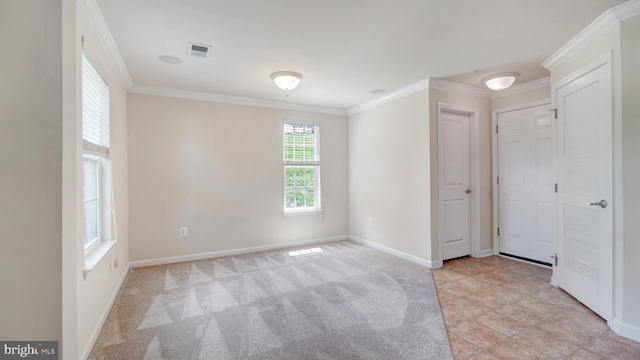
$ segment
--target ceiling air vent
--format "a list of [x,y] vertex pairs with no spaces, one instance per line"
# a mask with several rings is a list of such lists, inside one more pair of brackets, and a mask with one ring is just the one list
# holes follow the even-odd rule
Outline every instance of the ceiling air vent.
[[192,56],[202,58],[206,58],[210,57],[212,47],[208,45],[199,44],[193,43],[188,43],[188,54]]

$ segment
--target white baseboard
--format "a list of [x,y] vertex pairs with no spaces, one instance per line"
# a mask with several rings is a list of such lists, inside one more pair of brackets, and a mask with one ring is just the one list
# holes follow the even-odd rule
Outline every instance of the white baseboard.
[[612,330],[619,335],[636,341],[640,342],[640,326],[631,325],[623,322],[618,319],[614,319],[609,325]]
[[105,323],[107,318],[124,283],[131,267],[129,263],[129,265],[127,265],[125,270],[113,292],[100,318],[98,326],[94,330],[89,342],[88,346],[84,350],[81,359],[87,359],[89,356]]
[[238,255],[259,252],[276,250],[293,247],[304,246],[335,241],[348,240],[350,236],[344,235],[339,236],[299,241],[252,247],[211,252],[171,257],[134,261],[129,264],[133,268],[169,264],[190,261],[194,261],[221,257]]
[[482,258],[492,256],[494,255],[493,249],[488,249],[480,251],[477,257],[480,258]]
[[351,235],[350,234],[349,239],[353,241],[361,244],[365,246],[373,248],[384,252],[404,259],[432,269],[442,267],[442,260],[434,261],[434,262],[414,256],[383,245],[367,240]]

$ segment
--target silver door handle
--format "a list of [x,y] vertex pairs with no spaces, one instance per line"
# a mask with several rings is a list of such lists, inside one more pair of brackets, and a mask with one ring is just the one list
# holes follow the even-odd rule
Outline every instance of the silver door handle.
[[606,200],[600,200],[602,201],[592,203],[589,205],[594,206],[601,206],[602,208],[606,208],[607,206],[608,205]]
[[468,194],[472,192],[472,190],[467,188],[465,191],[466,194]]

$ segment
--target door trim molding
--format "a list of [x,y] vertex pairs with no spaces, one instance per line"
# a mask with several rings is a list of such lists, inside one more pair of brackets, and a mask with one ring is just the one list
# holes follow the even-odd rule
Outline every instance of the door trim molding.
[[[440,141],[440,125],[441,117],[443,112],[455,113],[468,115],[470,120],[469,138],[469,170],[470,184],[473,191],[470,202],[470,227],[471,257],[482,257],[487,255],[480,250],[480,204],[479,197],[480,193],[479,168],[480,161],[479,136],[479,109],[471,107],[461,106],[444,103],[437,103],[437,121],[438,141]],[[438,183],[438,255],[437,259],[441,262],[443,258],[443,252],[442,243],[440,239],[440,220],[440,202],[439,198],[440,190],[440,186],[439,179],[435,179]],[[437,168],[439,169],[441,155],[438,151],[438,161]]]
[[625,322],[615,317],[612,322],[608,322],[609,327],[617,334],[628,338],[636,341],[640,341],[640,326],[633,325]]
[[498,115],[504,113],[530,108],[543,105],[551,105],[551,98],[546,98],[546,99],[505,107],[492,110],[491,124],[492,152],[492,221],[492,237],[493,255],[499,255],[500,249],[500,239],[497,230],[500,223],[499,220],[499,190],[497,182],[497,177],[499,173],[498,164],[498,137],[495,130],[498,123]]

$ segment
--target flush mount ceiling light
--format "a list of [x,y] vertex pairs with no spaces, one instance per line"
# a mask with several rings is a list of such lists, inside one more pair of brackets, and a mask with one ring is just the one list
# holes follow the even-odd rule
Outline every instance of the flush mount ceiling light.
[[515,80],[520,74],[515,72],[509,72],[505,73],[501,73],[490,76],[483,79],[482,82],[485,83],[488,88],[492,90],[499,91],[509,88],[513,84]]
[[285,91],[293,90],[298,86],[303,77],[302,75],[296,72],[288,71],[281,71],[277,72],[271,73],[271,77],[277,87]]

